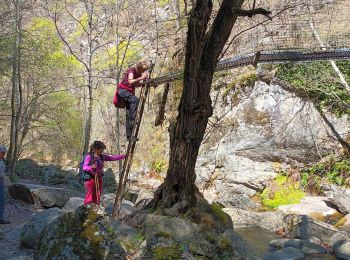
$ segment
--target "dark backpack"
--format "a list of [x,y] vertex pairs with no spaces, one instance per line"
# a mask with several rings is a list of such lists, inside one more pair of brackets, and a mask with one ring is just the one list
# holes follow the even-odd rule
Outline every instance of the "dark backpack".
[[[89,153],[84,156],[83,157],[79,165],[79,173],[80,181],[82,182],[87,181],[91,179],[92,179],[92,177],[89,172],[83,170],[83,167],[86,156],[90,154]],[[93,164],[94,158],[93,160],[93,156],[92,155],[92,160],[90,160],[89,165],[89,166]]]
[[[86,171],[83,170],[83,167],[85,159],[87,155],[90,155],[92,158],[89,163],[89,167],[90,166],[94,163],[94,156],[89,153],[85,155],[79,165],[79,171],[80,181],[82,182],[91,180],[93,177],[90,172]],[[104,161],[104,157],[102,154],[101,159],[103,163]]]

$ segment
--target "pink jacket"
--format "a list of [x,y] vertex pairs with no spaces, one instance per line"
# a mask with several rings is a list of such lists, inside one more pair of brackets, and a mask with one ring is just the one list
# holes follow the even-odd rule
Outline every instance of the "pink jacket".
[[83,171],[87,171],[93,174],[92,175],[96,174],[95,173],[99,174],[99,175],[103,173],[104,161],[114,161],[121,160],[127,157],[125,156],[127,155],[112,155],[104,154],[100,155],[103,156],[103,160],[99,157],[94,157],[95,164],[97,164],[96,170],[92,168],[92,163],[89,162],[92,160],[92,156],[91,155],[87,155],[85,158],[83,166]]

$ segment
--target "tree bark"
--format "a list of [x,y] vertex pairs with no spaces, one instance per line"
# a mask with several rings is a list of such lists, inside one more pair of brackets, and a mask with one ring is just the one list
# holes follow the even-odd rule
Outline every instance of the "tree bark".
[[93,98],[92,66],[92,40],[93,8],[93,2],[88,1],[90,2],[90,7],[87,2],[85,2],[85,6],[88,16],[88,33],[87,35],[88,39],[87,60],[88,58],[87,65],[87,77],[88,99],[88,109],[87,118],[85,123],[84,134],[84,139],[83,154],[86,154],[89,150],[89,145],[91,136],[92,120]]
[[171,208],[176,204],[181,205],[180,211],[184,211],[196,204],[196,191],[198,190],[195,184],[196,175],[194,169],[200,145],[203,139],[208,120],[212,113],[213,109],[211,104],[210,91],[213,74],[220,54],[229,36],[238,16],[233,9],[240,9],[245,0],[224,0],[221,5],[217,15],[209,32],[207,32],[207,27],[212,10],[212,0],[198,0],[195,7],[192,11],[189,22],[187,37],[187,41],[185,61],[184,86],[180,103],[178,109],[178,115],[174,133],[174,139],[171,144],[171,149],[169,165],[165,181],[156,192],[151,205],[160,208]]
[[10,144],[8,153],[7,158],[7,163],[10,174],[10,177],[14,177],[15,172],[14,171],[15,163],[18,157],[18,146],[19,124],[19,120],[20,114],[22,107],[22,91],[20,82],[20,59],[21,37],[21,25],[20,8],[20,4],[19,0],[14,0],[15,16],[15,38],[13,46],[12,63],[12,82],[11,105],[11,117],[10,140]]
[[177,31],[180,29],[181,25],[180,11],[180,7],[179,0],[172,0],[171,2],[173,11],[176,17],[176,27]]

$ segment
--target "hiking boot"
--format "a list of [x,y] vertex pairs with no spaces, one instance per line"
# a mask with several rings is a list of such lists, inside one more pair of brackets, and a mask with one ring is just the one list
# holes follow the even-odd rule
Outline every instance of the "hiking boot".
[[10,224],[12,222],[4,220],[0,220],[0,224]]

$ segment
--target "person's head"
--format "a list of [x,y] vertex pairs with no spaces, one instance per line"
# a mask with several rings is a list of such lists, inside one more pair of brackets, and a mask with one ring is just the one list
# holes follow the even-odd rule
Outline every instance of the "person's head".
[[136,64],[136,68],[139,72],[143,73],[141,72],[144,72],[149,69],[149,67],[146,61],[139,61],[141,62],[137,62]]
[[97,153],[99,155],[103,153],[103,152],[106,148],[105,144],[103,142],[99,141],[94,141],[90,146],[90,151],[91,155],[93,153]]
[[3,159],[7,151],[7,149],[4,145],[0,145],[0,159]]

